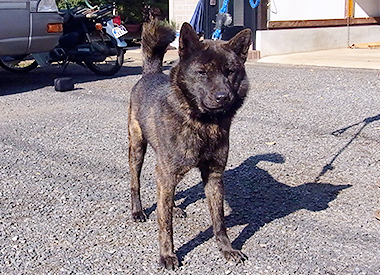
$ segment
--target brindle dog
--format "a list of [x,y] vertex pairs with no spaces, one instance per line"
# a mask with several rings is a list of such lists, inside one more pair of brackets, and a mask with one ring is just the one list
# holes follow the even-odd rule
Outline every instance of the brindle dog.
[[251,30],[245,29],[228,41],[199,40],[197,35],[191,26],[185,22],[182,26],[179,39],[179,62],[171,69],[170,76],[162,73],[161,66],[167,46],[175,37],[174,30],[158,20],[145,23],[142,36],[143,61],[143,76],[134,87],[131,93],[128,124],[129,132],[129,162],[131,181],[132,216],[135,221],[145,221],[146,217],[143,211],[140,196],[140,174],[148,142],[154,148],[157,160],[156,172],[157,190],[157,215],[159,230],[160,264],[168,269],[173,269],[178,266],[179,262],[173,248],[173,234],[172,223],[175,189],[176,185],[191,168],[196,167],[200,169],[211,214],[213,230],[218,246],[226,259],[240,262],[246,258],[244,254],[232,248],[231,243],[226,233],[223,208],[224,194],[222,177],[227,160],[229,148],[229,132],[232,119],[246,96],[249,86],[244,66],[251,41]]

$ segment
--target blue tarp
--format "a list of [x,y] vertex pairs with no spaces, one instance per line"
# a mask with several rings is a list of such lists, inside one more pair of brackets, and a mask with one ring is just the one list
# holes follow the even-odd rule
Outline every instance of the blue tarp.
[[195,30],[197,34],[202,33],[204,33],[203,26],[203,22],[204,4],[204,0],[199,0],[199,2],[198,2],[192,17],[189,23]]

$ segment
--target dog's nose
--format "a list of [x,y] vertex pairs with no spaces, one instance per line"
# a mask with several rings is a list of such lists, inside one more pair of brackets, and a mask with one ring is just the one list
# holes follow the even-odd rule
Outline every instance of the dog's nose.
[[218,92],[215,94],[215,98],[217,102],[222,104],[228,101],[229,99],[229,97],[227,93],[225,92],[220,92],[222,91]]

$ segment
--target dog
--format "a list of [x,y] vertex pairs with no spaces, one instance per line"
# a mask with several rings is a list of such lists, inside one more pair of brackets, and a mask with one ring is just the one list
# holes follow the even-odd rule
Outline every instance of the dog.
[[174,252],[172,223],[174,203],[175,187],[189,170],[197,166],[200,170],[211,215],[214,235],[219,248],[226,259],[241,262],[247,258],[240,250],[233,249],[226,232],[223,205],[224,196],[222,176],[226,165],[229,148],[229,133],[232,120],[237,110],[241,107],[249,89],[249,85],[244,66],[251,41],[252,32],[248,29],[243,30],[228,41],[199,40],[197,34],[187,22],[182,25],[179,38],[179,61],[170,71],[170,75],[164,74],[161,68],[167,47],[175,38],[175,30],[161,21],[154,20],[144,24],[142,35],[143,69],[142,77],[131,90],[128,124],[129,140],[129,163],[131,182],[132,217],[134,221],[145,221],[146,217],[142,207],[140,195],[140,176],[144,155],[149,143],[154,150],[157,160],[155,173],[157,184],[157,219],[159,227],[159,235],[160,265],[168,269],[174,269],[179,266],[179,261]]

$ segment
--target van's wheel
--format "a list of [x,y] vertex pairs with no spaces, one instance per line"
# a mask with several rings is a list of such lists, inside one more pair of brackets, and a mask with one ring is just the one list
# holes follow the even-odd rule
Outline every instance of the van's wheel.
[[20,73],[24,73],[29,72],[34,69],[38,66],[38,64],[31,54],[27,55],[7,56],[1,56],[0,59],[0,66],[7,70],[11,72]]

